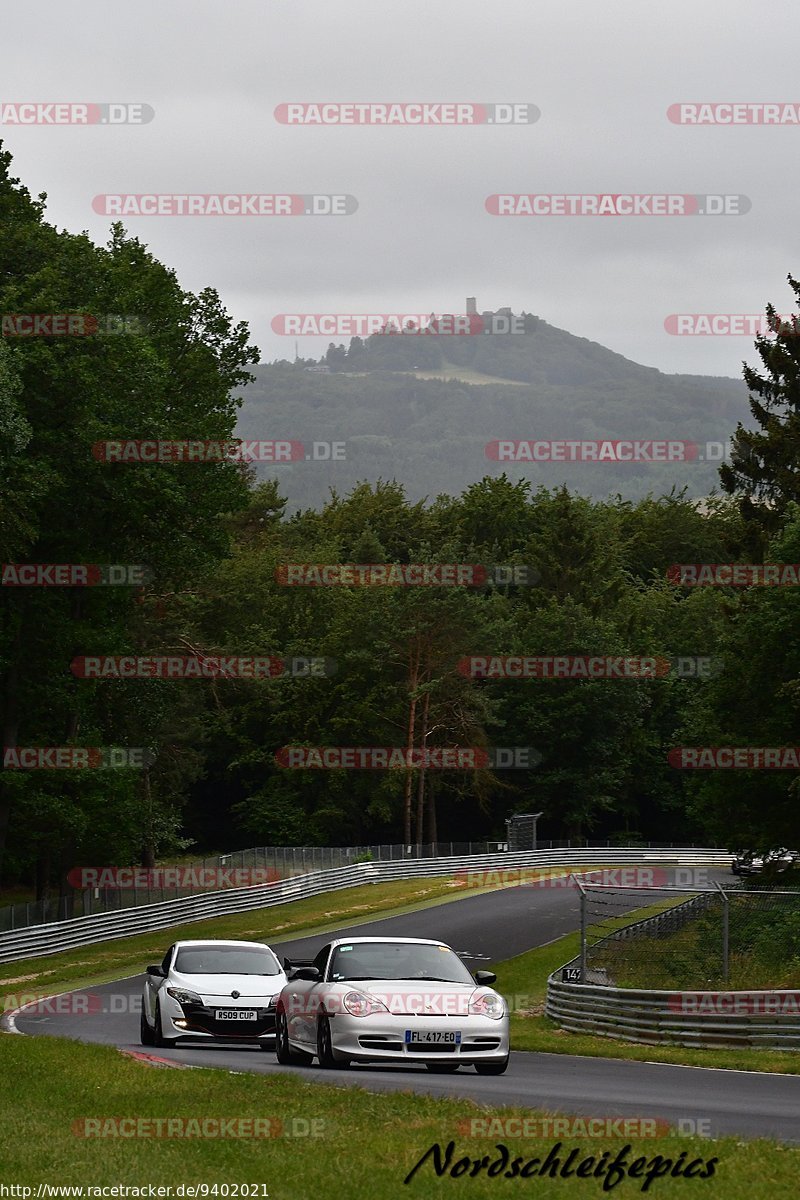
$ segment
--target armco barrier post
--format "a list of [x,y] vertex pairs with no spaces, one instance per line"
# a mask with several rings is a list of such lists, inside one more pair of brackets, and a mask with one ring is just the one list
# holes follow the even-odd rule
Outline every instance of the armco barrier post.
[[583,985],[586,981],[587,969],[587,940],[586,917],[586,891],[579,878],[572,872],[569,878],[574,881],[578,888],[580,893],[580,981]]

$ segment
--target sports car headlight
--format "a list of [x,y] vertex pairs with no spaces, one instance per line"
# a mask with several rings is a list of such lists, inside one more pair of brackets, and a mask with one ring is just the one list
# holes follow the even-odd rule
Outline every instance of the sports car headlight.
[[470,1014],[488,1017],[494,1019],[501,1019],[505,1014],[506,1010],[503,998],[493,992],[475,996],[470,1000],[469,1009]]
[[187,989],[176,987],[170,987],[166,989],[168,994],[177,1001],[181,1006],[194,1005],[203,1006],[204,1002],[199,995]]
[[346,1012],[357,1017],[365,1017],[381,1011],[388,1011],[387,1006],[379,1000],[355,991],[350,991],[344,997],[342,1003]]

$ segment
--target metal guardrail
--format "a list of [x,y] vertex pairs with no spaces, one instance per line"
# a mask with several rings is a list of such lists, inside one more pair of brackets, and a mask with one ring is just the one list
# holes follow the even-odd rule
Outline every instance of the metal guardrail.
[[[567,1030],[638,1043],[663,1044],[709,1048],[755,1048],[800,1050],[800,994],[787,991],[719,992],[672,992],[657,990],[615,988],[594,983],[578,984],[561,983],[553,974],[548,981],[545,1014]],[[695,1006],[698,1011],[681,1011],[684,1004]]]
[[[296,846],[259,846],[211,857],[163,865],[150,871],[142,870],[143,883],[119,888],[110,881],[116,869],[93,869],[86,873],[95,877],[106,876],[107,883],[73,883],[65,894],[0,906],[0,934],[39,925],[209,893],[227,887],[255,885],[311,872],[353,865],[365,859],[382,861],[492,854],[506,851],[509,843],[494,841],[441,842],[418,845],[382,844],[342,847]],[[538,850],[583,849],[584,840],[539,840],[529,848]],[[209,876],[243,871],[264,872],[261,879],[241,879],[238,883],[206,882]],[[667,844],[647,842],[618,849],[662,849]],[[594,847],[614,848],[616,843],[594,842]]]
[[538,851],[362,863],[303,875],[267,885],[227,890],[173,900],[162,903],[41,925],[0,935],[0,964],[40,957],[89,944],[126,937],[239,912],[257,910],[370,882],[378,883],[417,877],[437,877],[464,871],[501,871],[513,868],[639,864],[658,861],[688,865],[728,865],[733,855],[723,850],[695,848],[669,848],[653,850],[586,847],[573,850]]
[[[564,982],[561,978],[562,967],[548,977],[545,1014],[567,1031],[592,1034],[616,1040],[649,1044],[691,1046],[702,1048],[750,1048],[800,1050],[800,992],[785,989],[737,991],[638,989],[609,985],[605,969],[587,968],[585,983]],[[629,925],[601,940],[597,945],[658,930],[678,916],[688,916],[714,898],[714,892],[704,892],[672,908]],[[574,967],[580,964],[579,954],[563,967]]]

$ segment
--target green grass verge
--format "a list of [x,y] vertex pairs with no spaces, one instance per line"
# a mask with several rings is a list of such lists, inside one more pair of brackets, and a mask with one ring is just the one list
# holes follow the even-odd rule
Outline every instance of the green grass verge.
[[[345,1089],[303,1081],[303,1074],[246,1075],[209,1070],[160,1070],[128,1058],[110,1048],[45,1038],[31,1039],[0,1034],[0,1071],[7,1084],[0,1093],[0,1119],[3,1131],[0,1183],[33,1186],[42,1183],[91,1186],[130,1185],[264,1184],[271,1200],[306,1200],[313,1196],[352,1200],[394,1200],[399,1195],[430,1197],[465,1195],[603,1196],[602,1179],[501,1178],[436,1176],[429,1158],[405,1188],[402,1182],[433,1144],[456,1143],[452,1163],[461,1158],[496,1160],[498,1143],[505,1144],[513,1157],[544,1159],[558,1139],[504,1136],[495,1129],[490,1136],[470,1137],[470,1119],[537,1116],[530,1108],[487,1109],[467,1100],[433,1098],[405,1093],[371,1094],[355,1087]],[[626,1159],[662,1157],[677,1162],[718,1159],[711,1180],[675,1178],[656,1180],[647,1194],[672,1198],[707,1196],[728,1200],[752,1200],[753,1196],[789,1197],[796,1194],[800,1151],[765,1140],[687,1138],[671,1135],[651,1139],[631,1138]],[[108,1118],[148,1120],[176,1118],[259,1120],[277,1136],[240,1138],[109,1136]],[[615,1155],[627,1142],[620,1137],[564,1138],[561,1163],[572,1148],[583,1156]],[[612,1192],[622,1198],[641,1195],[643,1180],[626,1178]],[[81,1136],[86,1118],[98,1121],[106,1136]],[[130,1134],[148,1126],[121,1126]]]
[[682,929],[663,936],[645,936],[633,943],[609,944],[599,948],[592,958],[593,965],[606,968],[615,985],[621,987],[693,990],[796,990],[800,985],[800,895],[788,903],[786,897],[777,898],[771,905],[768,897],[738,896],[733,892],[730,901],[729,967],[727,981],[723,974],[723,914],[720,906],[697,916]]

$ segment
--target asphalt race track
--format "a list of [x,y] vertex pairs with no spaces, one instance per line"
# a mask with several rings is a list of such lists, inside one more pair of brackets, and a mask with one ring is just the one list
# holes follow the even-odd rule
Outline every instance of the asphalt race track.
[[[505,1076],[481,1078],[468,1068],[452,1076],[433,1076],[422,1067],[353,1066],[349,1070],[279,1067],[271,1053],[237,1046],[202,1046],[144,1052],[185,1065],[266,1074],[284,1070],[303,1079],[362,1086],[373,1091],[410,1090],[424,1094],[467,1097],[493,1107],[508,1104],[582,1116],[659,1118],[688,1132],[695,1129],[713,1137],[730,1134],[800,1142],[800,1076],[738,1072],[553,1054],[513,1053]],[[463,954],[472,969],[486,967],[552,940],[578,927],[578,896],[573,889],[516,887],[486,893],[402,915],[345,927],[361,934],[441,938]],[[74,1005],[79,1011],[19,1013],[14,1023],[24,1034],[59,1036],[143,1052],[137,1037],[142,975],[91,989],[89,1005]],[[270,911],[252,915],[265,921],[262,936],[282,956],[311,958],[333,932],[280,943],[269,938]],[[164,949],[170,943],[168,932],[164,933]],[[496,986],[503,992],[502,973]],[[731,877],[719,871],[720,880]]]

